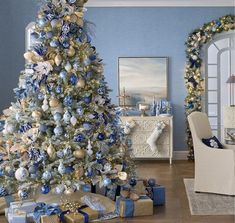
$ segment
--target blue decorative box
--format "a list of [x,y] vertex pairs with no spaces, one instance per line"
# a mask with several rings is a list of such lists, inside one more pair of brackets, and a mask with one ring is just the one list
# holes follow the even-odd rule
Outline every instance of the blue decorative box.
[[153,200],[153,204],[156,206],[166,205],[165,204],[165,187],[160,185],[156,185],[152,187],[146,187],[147,193],[148,196]]

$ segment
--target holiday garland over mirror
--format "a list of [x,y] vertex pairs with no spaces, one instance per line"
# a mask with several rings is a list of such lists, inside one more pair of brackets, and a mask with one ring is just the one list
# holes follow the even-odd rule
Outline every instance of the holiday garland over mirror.
[[[187,63],[185,73],[185,81],[188,94],[185,100],[185,110],[186,116],[195,111],[202,111],[202,105],[201,101],[204,88],[204,79],[202,76],[201,65],[202,67],[202,59],[200,54],[200,50],[202,46],[211,40],[215,34],[220,33],[224,31],[235,30],[235,15],[227,15],[222,17],[217,20],[212,20],[214,21],[204,24],[202,28],[197,29],[190,33],[186,43],[187,48],[186,51]],[[187,138],[187,143],[189,150],[188,160],[194,160],[194,154],[192,138],[188,123],[187,124],[186,130]]]

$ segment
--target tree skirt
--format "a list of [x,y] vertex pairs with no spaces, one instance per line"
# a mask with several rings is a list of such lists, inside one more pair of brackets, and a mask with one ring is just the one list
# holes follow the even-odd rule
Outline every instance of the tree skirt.
[[235,197],[233,196],[220,195],[216,194],[204,193],[195,193],[194,190],[194,179],[184,179],[184,182],[188,199],[189,203],[190,210],[192,215],[235,215]]

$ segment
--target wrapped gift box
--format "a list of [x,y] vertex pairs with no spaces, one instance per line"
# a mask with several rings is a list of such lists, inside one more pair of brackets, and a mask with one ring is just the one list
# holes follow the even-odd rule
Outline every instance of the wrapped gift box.
[[26,214],[32,213],[37,205],[37,203],[35,201],[31,200],[27,200],[23,201],[13,202],[10,204],[9,213],[11,213],[15,210],[24,211],[26,212]]
[[64,223],[87,223],[93,220],[95,220],[99,218],[99,213],[96,211],[88,207],[84,207],[86,208],[80,208],[78,212],[74,213],[69,213],[64,215]]
[[160,185],[157,185],[153,187],[148,187],[146,188],[148,196],[153,200],[153,204],[158,206],[165,205],[165,187]]
[[57,215],[53,215],[49,216],[43,215],[45,216],[41,216],[40,223],[60,223],[60,220],[58,216]]
[[15,210],[11,213],[8,213],[8,218],[7,216],[8,222],[9,223],[25,223],[27,222],[26,213],[25,211]]
[[142,216],[153,215],[153,201],[147,196],[140,196],[140,199],[136,201],[130,200],[132,199],[126,198],[118,197],[116,203],[116,207],[118,214],[119,212],[120,217],[127,217]]
[[8,195],[4,197],[0,197],[0,214],[4,214],[5,208],[8,208],[9,207],[11,202],[18,201],[19,201],[19,196],[16,194],[12,194],[14,195]]

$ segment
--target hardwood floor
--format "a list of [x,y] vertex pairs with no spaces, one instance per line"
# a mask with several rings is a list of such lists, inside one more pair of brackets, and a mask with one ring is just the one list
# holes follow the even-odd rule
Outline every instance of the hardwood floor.
[[[167,161],[139,161],[138,166],[138,173],[140,177],[150,178],[156,178],[158,183],[166,186],[166,205],[161,207],[154,207],[154,215],[152,216],[129,218],[131,219],[116,219],[107,221],[101,223],[235,223],[235,216],[191,216],[190,212],[187,198],[183,181],[184,178],[192,178],[194,171],[194,164],[190,162],[186,161],[174,161],[171,167]],[[7,222],[3,216],[0,219],[0,223],[5,223]]]

